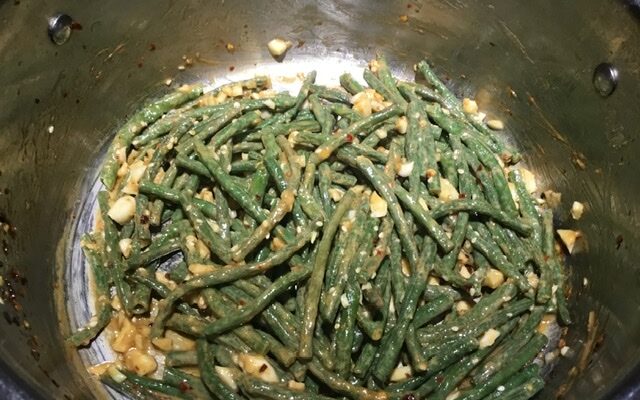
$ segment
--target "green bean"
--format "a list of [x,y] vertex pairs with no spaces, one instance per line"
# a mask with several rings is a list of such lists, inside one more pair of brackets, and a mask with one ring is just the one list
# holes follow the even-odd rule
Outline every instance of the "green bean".
[[315,85],[311,85],[311,91],[319,97],[330,102],[337,102],[339,103],[350,104],[350,95],[346,92],[339,89],[335,89],[324,86]]
[[[230,316],[236,312],[236,307],[231,300],[227,299],[216,290],[211,288],[202,291],[202,294],[208,307],[215,315],[218,319]],[[249,325],[243,325],[233,330],[233,333],[250,346],[252,350],[259,354],[265,354],[270,350],[271,346],[268,340],[264,338],[264,336]]]
[[534,242],[540,245],[542,244],[542,236],[540,221],[540,217],[536,209],[535,202],[527,190],[523,180],[522,175],[518,169],[512,169],[509,173],[510,180],[514,183],[518,197],[518,202],[520,206],[520,210],[523,217],[527,219],[531,224],[533,229],[531,237]]
[[185,350],[181,351],[171,351],[166,354],[165,358],[165,362],[166,366],[171,367],[191,366],[198,365],[198,361],[197,352],[194,350]]
[[438,316],[452,308],[454,301],[450,296],[442,295],[432,300],[421,306],[416,311],[413,320],[413,325],[418,328],[426,324]]
[[533,359],[538,352],[547,344],[547,337],[537,332],[532,339],[505,364],[502,369],[486,381],[473,387],[472,389],[462,392],[460,398],[466,400],[482,399],[496,389],[500,385],[505,382],[517,371]]
[[402,107],[406,107],[407,103],[397,90],[394,83],[391,87],[386,86],[384,82],[383,82],[377,77],[369,70],[365,69],[363,73],[363,77],[364,79],[370,87],[380,94],[386,99]]
[[422,197],[416,201],[401,185],[396,185],[392,188],[394,193],[398,199],[406,208],[427,231],[429,235],[433,238],[444,251],[448,252],[453,249],[453,244],[442,228],[437,222],[433,216],[433,212],[430,213],[425,202],[419,202]]
[[269,215],[258,227],[253,233],[240,243],[232,248],[231,247],[232,259],[237,262],[244,260],[246,256],[258,246],[270,233],[274,228],[292,209],[295,196],[292,190],[286,189],[288,190],[283,191],[279,201]]
[[465,198],[465,199],[452,200],[444,203],[431,210],[431,216],[435,219],[439,219],[445,216],[461,212],[470,212],[484,215],[492,219],[498,223],[522,235],[527,236],[531,234],[532,228],[528,223],[516,218],[511,217],[501,210],[494,208],[490,205],[482,200]]
[[313,394],[306,392],[301,392],[283,387],[277,384],[271,384],[245,374],[240,380],[239,383],[244,392],[253,398],[280,400],[327,400],[331,398],[317,394]]
[[237,313],[212,322],[205,328],[204,333],[206,336],[211,337],[225,332],[229,330],[245,324],[267,307],[269,303],[295,283],[308,277],[311,273],[310,269],[301,268],[300,269],[291,271],[275,281],[273,285],[258,297],[251,304],[244,307]]
[[339,203],[329,221],[324,225],[322,237],[318,246],[318,252],[315,258],[312,273],[307,284],[307,291],[305,299],[305,306],[299,341],[299,358],[308,359],[312,356],[312,335],[315,328],[321,291],[326,268],[326,260],[328,255],[336,232],[341,219],[348,210],[361,189],[352,189],[347,191]]
[[346,224],[351,224],[342,255],[336,259],[335,278],[331,280],[331,285],[326,285],[326,289],[322,294],[321,298],[320,311],[322,318],[328,322],[332,322],[335,318],[341,303],[341,299],[348,281],[353,274],[356,267],[357,257],[357,251],[362,239],[364,231],[364,227],[368,211],[368,202],[364,195],[360,197],[359,204],[356,204],[356,212],[354,217],[348,215],[344,218]]
[[175,148],[178,152],[186,154],[191,153],[196,142],[208,140],[223,129],[225,132],[234,131],[236,127],[241,126],[245,128],[250,126],[255,120],[255,113],[251,113],[238,118],[242,112],[242,108],[231,106],[226,109],[220,118],[212,118],[205,121],[199,125],[190,137],[178,144]]
[[105,271],[102,258],[100,252],[96,251],[95,247],[100,246],[87,235],[84,235],[81,242],[85,258],[90,268],[93,275],[95,294],[95,306],[94,304],[96,318],[95,323],[89,322],[85,327],[81,328],[67,338],[66,341],[70,343],[74,346],[83,346],[87,345],[106,327],[110,320],[112,310],[109,298],[109,277],[107,271]]
[[467,237],[475,248],[485,256],[491,263],[493,265],[508,277],[513,279],[523,291],[527,291],[530,287],[528,281],[518,271],[514,265],[510,263],[495,244],[481,237],[477,232],[472,229],[467,229]]
[[230,235],[231,223],[230,211],[228,203],[222,192],[218,187],[213,187],[213,193],[215,201],[216,213],[216,221],[218,228],[218,233],[223,245],[228,248],[231,247],[231,239]]
[[476,367],[476,371],[473,375],[473,382],[477,384],[487,381],[490,377],[501,369],[504,364],[509,361],[513,354],[522,348],[531,338],[535,333],[538,326],[542,319],[545,312],[544,307],[537,305],[526,318],[522,324],[515,333],[505,340],[503,344],[499,347],[481,364]]
[[337,149],[346,143],[349,143],[353,141],[353,137],[360,132],[366,132],[374,126],[394,116],[399,115],[402,111],[402,109],[396,105],[392,105],[379,112],[373,114],[352,124],[345,130],[333,136],[326,142],[315,150],[309,162],[319,163],[325,160]]
[[512,319],[498,329],[499,335],[492,345],[481,348],[465,357],[457,363],[449,367],[445,370],[440,378],[440,382],[435,392],[429,397],[435,400],[444,400],[463,379],[468,375],[470,371],[494,349],[516,325],[518,319]]
[[419,272],[413,275],[407,288],[398,317],[396,324],[391,330],[387,336],[389,339],[382,342],[377,359],[377,363],[373,370],[372,375],[381,382],[385,382],[388,378],[397,361],[400,351],[405,339],[406,332],[415,313],[418,301],[424,289],[426,282],[426,276]]
[[333,174],[330,167],[325,163],[321,163],[318,168],[318,183],[321,200],[325,215],[329,218],[332,214],[334,209],[334,205],[329,191]]
[[140,111],[135,114],[118,130],[112,143],[109,148],[103,167],[100,173],[100,179],[107,189],[110,190],[115,186],[117,172],[121,163],[119,159],[118,153],[122,149],[126,150],[131,144],[133,140],[146,126],[155,121],[168,111],[202,94],[202,87],[199,85],[181,87],[176,92],[169,94],[162,98],[153,102]]
[[316,71],[311,71],[306,75],[296,99],[295,105],[283,114],[285,121],[290,121],[296,117],[306,99],[309,94],[311,86],[315,81],[317,73]]
[[163,329],[163,325],[171,312],[174,303],[185,295],[195,290],[220,284],[229,282],[263,273],[274,267],[283,263],[304,246],[308,243],[315,231],[315,223],[311,223],[298,234],[295,243],[289,244],[280,250],[271,254],[269,257],[262,261],[238,266],[236,265],[231,265],[218,269],[214,272],[196,277],[179,286],[166,298],[159,302],[159,307],[157,316],[152,325],[151,334],[152,337],[159,337]]
[[169,384],[177,387],[186,394],[198,399],[208,399],[212,398],[210,394],[202,382],[199,378],[176,368],[165,368],[163,374],[163,380]]
[[171,110],[166,115],[147,127],[137,136],[133,139],[132,144],[136,149],[138,149],[148,144],[153,140],[164,135],[173,130],[178,129],[182,125],[186,125],[190,128],[200,120],[211,118],[216,119],[224,112],[224,108],[228,105],[216,105],[187,110]]
[[348,92],[352,95],[354,95],[360,92],[364,91],[364,87],[358,82],[354,79],[352,75],[348,73],[345,73],[340,76],[339,80],[342,87]]
[[347,381],[341,379],[333,373],[325,369],[318,361],[314,359],[309,364],[309,371],[320,381],[338,393],[347,395],[353,398],[359,399],[382,400],[386,400],[388,397],[385,392],[372,390],[351,384]]
[[330,135],[333,131],[334,126],[336,121],[331,113],[321,102],[316,94],[312,94],[314,95],[309,96],[309,102],[316,119],[322,128],[321,133],[324,135]]
[[253,218],[261,222],[266,218],[266,212],[256,204],[254,200],[249,195],[247,191],[239,187],[229,179],[229,177],[221,168],[219,164],[211,155],[210,150],[206,148],[203,144],[199,142],[195,144],[195,148],[202,161],[209,170],[223,190],[232,198]]
[[505,394],[507,394],[513,390],[521,388],[521,385],[525,384],[532,379],[539,378],[540,368],[536,363],[532,363],[510,377],[509,380],[500,386],[493,392],[484,399],[491,400],[503,399]]
[[170,396],[171,398],[186,399],[191,398],[184,394],[180,389],[167,384],[161,381],[133,374],[125,370],[118,371],[126,377],[126,381],[118,382],[114,380],[106,373],[101,376],[101,380],[110,386],[126,395],[132,395],[138,398],[147,399],[152,397],[156,398]]
[[498,198],[503,209],[507,214],[512,216],[517,214],[516,208],[502,168],[491,152],[474,138],[467,132],[465,132],[460,135],[462,141],[474,152],[485,166],[485,167],[489,168],[498,196]]
[[240,400],[242,398],[235,393],[232,389],[223,382],[217,374],[214,367],[215,363],[215,359],[214,352],[211,345],[205,339],[200,339],[196,342],[199,367],[201,372],[201,378],[204,383],[211,393],[220,399],[227,399],[232,400],[236,399]]
[[335,368],[336,374],[344,379],[348,378],[350,374],[352,361],[351,359],[352,347],[355,339],[356,317],[359,308],[360,294],[360,287],[355,277],[355,271],[350,271],[344,294],[344,298],[346,301],[346,307],[344,303],[341,313],[340,324],[336,329],[335,340],[336,347]]
[[355,159],[358,168],[367,178],[381,196],[386,201],[390,214],[394,220],[395,228],[405,250],[411,267],[415,269],[418,256],[417,248],[402,211],[395,194],[393,192],[393,186],[388,177],[378,170],[369,159],[360,156]]

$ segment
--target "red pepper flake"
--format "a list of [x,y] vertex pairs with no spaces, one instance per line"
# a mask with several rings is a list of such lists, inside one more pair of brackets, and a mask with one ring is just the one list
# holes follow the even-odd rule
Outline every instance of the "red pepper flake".
[[459,199],[464,199],[466,198],[466,194],[464,193],[459,193]]
[[268,367],[267,366],[266,364],[262,364],[259,370],[260,373],[262,373],[266,371]]
[[435,381],[439,384],[443,382],[444,378],[445,377],[441,374],[439,374],[435,377]]
[[81,24],[76,21],[72,21],[71,25],[70,26],[71,30],[82,30],[83,28]]
[[180,382],[179,386],[179,390],[183,393],[184,393],[191,390],[192,389],[188,382],[185,380],[184,380]]
[[155,51],[156,49],[156,45],[153,43],[149,43],[149,47],[148,45],[149,51]]
[[354,138],[352,134],[347,134],[345,140],[349,143],[353,142]]
[[414,394],[410,393],[402,397],[402,400],[416,400],[416,398]]

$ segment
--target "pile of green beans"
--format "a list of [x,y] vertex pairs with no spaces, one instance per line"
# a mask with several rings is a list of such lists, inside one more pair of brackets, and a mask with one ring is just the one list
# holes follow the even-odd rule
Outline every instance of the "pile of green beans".
[[[105,372],[103,382],[133,397],[303,399],[347,398],[358,399],[528,399],[544,386],[536,359],[548,341],[537,329],[544,316],[557,315],[561,324],[570,324],[564,293],[565,272],[555,244],[551,211],[535,203],[515,165],[519,159],[488,127],[463,111],[461,103],[423,60],[416,66],[427,84],[396,81],[381,55],[363,75],[367,88],[348,74],[340,76],[341,89],[315,85],[315,71],[307,75],[297,96],[266,91],[271,82],[265,76],[230,84],[205,94],[199,85],[183,87],[141,109],[117,132],[100,175],[104,188],[98,195],[100,227],[84,236],[82,245],[96,284],[96,317],[67,340],[76,347],[90,344],[116,313],[112,306],[115,295],[128,318],[151,318],[150,338],[162,338],[168,328],[194,339],[196,350],[167,352],[162,376],[139,376],[121,366],[119,380]],[[236,361],[240,353],[260,354],[275,372],[275,379],[265,380]],[[135,198],[135,212],[117,223],[109,210],[123,195]],[[355,98],[372,95],[373,112],[362,112],[351,104]],[[490,271],[505,278],[498,286],[484,283]],[[214,367],[226,367],[233,378],[233,386]],[[157,278],[158,268],[170,268],[164,275],[172,284]],[[145,165],[142,175],[132,169],[139,160]],[[454,187],[457,198],[443,196],[448,187]]]

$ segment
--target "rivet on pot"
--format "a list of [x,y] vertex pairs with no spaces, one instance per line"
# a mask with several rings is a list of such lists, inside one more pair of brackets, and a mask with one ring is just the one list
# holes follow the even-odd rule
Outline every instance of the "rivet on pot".
[[73,20],[68,14],[58,13],[48,18],[48,34],[52,42],[58,45],[64,44],[69,38],[71,34]]
[[603,97],[608,97],[614,92],[617,86],[619,78],[619,74],[617,68],[613,64],[604,62],[600,64],[595,68],[593,76],[593,84],[597,92]]

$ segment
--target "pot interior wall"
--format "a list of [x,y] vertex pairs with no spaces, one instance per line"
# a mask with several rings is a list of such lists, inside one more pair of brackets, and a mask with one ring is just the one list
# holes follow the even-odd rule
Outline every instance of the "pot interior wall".
[[[539,185],[562,192],[563,203],[557,214],[558,225],[584,230],[589,250],[568,260],[572,276],[571,308],[575,321],[567,340],[578,354],[586,335],[586,316],[591,309],[597,313],[604,338],[587,371],[577,378],[567,398],[602,398],[639,363],[640,320],[633,318],[640,306],[638,249],[640,208],[636,199],[640,188],[637,131],[640,121],[637,106],[640,94],[640,34],[634,14],[619,1],[581,1],[579,5],[549,0],[527,3],[498,0],[493,2],[431,1],[366,2],[362,1],[226,2],[182,1],[69,3],[43,0],[30,2],[8,1],[1,3],[0,81],[0,218],[12,228],[0,232],[4,251],[0,253],[0,272],[16,294],[17,302],[4,301],[0,323],[0,360],[35,396],[87,398],[97,389],[81,371],[76,353],[65,348],[62,334],[68,327],[64,294],[57,303],[53,294],[63,278],[59,273],[66,257],[68,228],[74,223],[81,199],[112,133],[125,116],[150,93],[162,93],[167,78],[185,82],[243,77],[276,65],[267,52],[264,42],[279,35],[297,42],[282,65],[291,74],[316,68],[324,80],[346,68],[363,65],[378,51],[383,51],[401,76],[413,76],[412,65],[427,56],[443,74],[451,78],[458,94],[477,97],[482,109],[506,121],[506,136],[526,153],[526,161],[540,178]],[[62,10],[82,25],[63,46],[54,46],[45,35],[47,17]],[[611,97],[601,98],[590,83],[594,67],[605,60],[620,68],[620,85]],[[542,398],[549,398],[566,379],[567,372],[576,362],[576,357],[562,360]],[[588,204],[584,218],[577,222],[570,219],[568,209],[574,199]],[[184,55],[195,60],[194,66],[181,73],[178,69]],[[223,49],[228,41],[237,47],[232,54]],[[408,22],[401,22],[400,15],[408,15]]]

